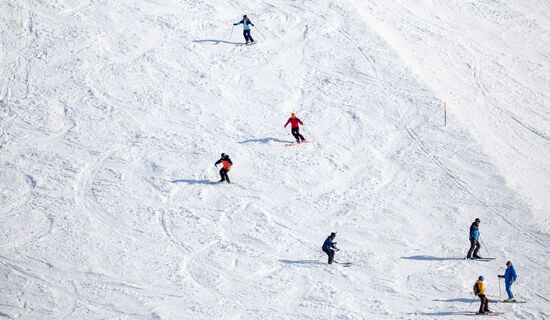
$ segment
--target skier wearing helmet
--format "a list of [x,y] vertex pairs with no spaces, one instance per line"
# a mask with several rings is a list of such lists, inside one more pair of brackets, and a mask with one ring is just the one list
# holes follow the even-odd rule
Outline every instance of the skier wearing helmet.
[[291,132],[294,137],[295,138],[297,143],[299,143],[305,141],[305,138],[300,134],[299,129],[299,124],[303,125],[303,123],[300,119],[296,117],[296,113],[293,112],[288,120],[284,126],[286,128],[289,123],[291,124]]
[[251,44],[255,43],[255,42],[250,33],[251,32],[250,25],[254,26],[254,24],[248,19],[247,15],[244,15],[242,20],[238,22],[233,24],[235,26],[241,24],[243,24],[243,35],[247,44]]
[[491,313],[493,312],[489,310],[488,305],[488,299],[485,294],[484,287],[484,278],[483,276],[479,276],[474,286],[474,294],[480,298],[480,306],[478,314],[482,314]]
[[504,275],[498,275],[499,278],[504,278],[505,280],[505,286],[508,297],[504,302],[517,302],[515,299],[513,294],[511,290],[512,285],[517,279],[517,274],[513,265],[511,261],[507,261],[506,266],[507,267],[505,271]]
[[229,156],[222,152],[221,157],[217,162],[216,160],[215,165],[217,168],[217,165],[221,163],[222,167],[219,172],[220,174],[221,179],[219,182],[227,181],[227,183],[230,183],[230,180],[228,176],[228,172],[230,171],[231,167],[233,164]]

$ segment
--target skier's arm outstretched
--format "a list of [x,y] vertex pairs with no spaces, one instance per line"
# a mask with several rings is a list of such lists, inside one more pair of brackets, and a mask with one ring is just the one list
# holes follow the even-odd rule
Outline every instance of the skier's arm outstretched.
[[291,122],[291,119],[289,118],[284,126],[286,129],[287,125]]
[[238,22],[233,24],[234,26],[244,23],[244,20],[242,20]]

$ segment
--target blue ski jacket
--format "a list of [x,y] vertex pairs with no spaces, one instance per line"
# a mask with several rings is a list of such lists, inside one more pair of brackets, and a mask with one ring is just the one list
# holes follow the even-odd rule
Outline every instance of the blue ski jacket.
[[329,249],[335,248],[336,242],[333,242],[333,240],[330,235],[325,241],[323,244],[322,249],[324,251],[331,250]]
[[242,24],[243,24],[243,30],[250,30],[250,25],[254,26],[254,25],[250,20],[246,20],[246,22],[244,19],[239,22],[233,24],[235,25]]
[[512,265],[508,267],[507,268],[504,275],[505,281],[505,282],[509,284],[510,283],[513,281],[516,281],[517,277],[517,274],[513,265]]
[[480,236],[479,228],[475,225],[475,221],[471,226],[470,228],[469,239],[472,240],[479,240],[479,234]]

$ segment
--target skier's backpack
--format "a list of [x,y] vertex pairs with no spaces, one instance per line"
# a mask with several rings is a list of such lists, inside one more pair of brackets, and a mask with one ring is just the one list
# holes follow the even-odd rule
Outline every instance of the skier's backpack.
[[474,295],[477,296],[480,292],[477,281],[473,287]]

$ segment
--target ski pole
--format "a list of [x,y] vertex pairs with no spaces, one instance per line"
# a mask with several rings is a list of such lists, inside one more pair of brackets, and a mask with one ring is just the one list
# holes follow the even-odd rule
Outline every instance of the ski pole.
[[501,281],[500,276],[498,280],[499,280],[499,300],[502,301],[501,290],[501,283],[500,279]]
[[229,39],[230,41],[232,39],[232,35],[234,30],[235,25],[233,25],[231,31]]
[[472,305],[476,298],[477,297],[474,297],[469,306],[470,308],[471,306]]
[[483,247],[489,256],[490,256],[490,253],[488,249],[487,248],[487,247],[484,242],[481,241],[481,237],[480,236],[479,241],[480,243]]

